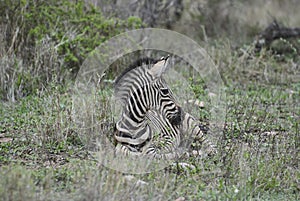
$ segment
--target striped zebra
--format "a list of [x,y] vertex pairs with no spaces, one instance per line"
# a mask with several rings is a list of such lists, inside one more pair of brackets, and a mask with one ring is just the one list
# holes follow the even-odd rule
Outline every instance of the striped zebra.
[[140,59],[133,64],[118,77],[115,82],[115,98],[120,101],[122,109],[122,113],[120,118],[115,125],[115,129],[114,138],[116,142],[116,151],[131,155],[144,156],[148,156],[156,158],[171,159],[176,158],[187,151],[185,150],[194,138],[199,139],[210,151],[214,149],[211,143],[205,139],[204,135],[197,122],[190,114],[184,112],[176,100],[171,90],[168,86],[162,75],[165,71],[168,65],[168,60],[169,56],[157,60],[149,58]]

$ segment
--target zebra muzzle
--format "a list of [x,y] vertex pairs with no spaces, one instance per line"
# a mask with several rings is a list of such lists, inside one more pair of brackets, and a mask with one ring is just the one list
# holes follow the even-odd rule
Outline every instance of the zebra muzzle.
[[170,116],[169,120],[171,124],[177,126],[175,125],[180,125],[182,123],[183,119],[183,111],[181,107],[177,106],[177,112],[174,114]]

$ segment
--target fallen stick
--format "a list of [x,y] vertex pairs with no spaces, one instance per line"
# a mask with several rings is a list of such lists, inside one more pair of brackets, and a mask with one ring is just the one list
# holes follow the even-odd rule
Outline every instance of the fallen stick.
[[258,35],[255,41],[255,46],[256,50],[260,51],[262,47],[266,47],[268,49],[273,41],[282,38],[282,39],[295,38],[300,37],[300,28],[291,28],[280,26],[279,25],[275,19],[267,28]]

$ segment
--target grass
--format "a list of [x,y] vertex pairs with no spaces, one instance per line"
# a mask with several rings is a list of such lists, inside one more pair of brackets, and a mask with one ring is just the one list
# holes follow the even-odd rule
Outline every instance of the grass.
[[[226,62],[230,60],[231,64],[224,66],[220,65],[220,71],[226,84],[227,104],[226,121],[223,134],[218,144],[220,154],[214,158],[214,162],[197,158],[183,159],[179,161],[193,165],[191,169],[173,165],[163,170],[142,175],[135,175],[133,179],[129,180],[126,175],[104,167],[91,156],[80,140],[78,132],[72,120],[71,109],[72,111],[71,94],[67,87],[63,87],[54,81],[48,87],[34,95],[25,97],[16,102],[5,102],[1,105],[0,126],[1,136],[0,150],[1,154],[0,193],[3,200],[153,200],[174,200],[180,197],[191,200],[299,200],[299,180],[300,176],[299,167],[299,142],[300,86],[295,77],[299,75],[299,70],[288,67],[292,60],[285,62],[278,62],[270,55],[241,59],[242,57],[234,55],[228,55],[229,49],[216,51],[211,47],[211,55],[218,62]],[[266,76],[264,68],[269,68]],[[10,139],[7,143],[3,138]],[[196,89],[202,93],[203,89]],[[223,43],[224,49],[227,43]]]
[[[185,158],[161,170],[145,174],[132,175],[118,172],[104,166],[95,159],[82,139],[82,131],[75,122],[73,114],[72,92],[73,80],[60,71],[61,68],[67,68],[64,56],[55,50],[56,42],[50,39],[39,41],[32,52],[35,64],[27,64],[21,56],[24,52],[16,54],[7,51],[2,46],[0,50],[0,93],[0,195],[1,200],[175,200],[181,198],[188,200],[299,200],[300,182],[299,160],[300,156],[300,136],[299,132],[300,108],[300,82],[299,55],[279,55],[263,50],[259,53],[252,53],[253,46],[246,45],[237,49],[232,47],[235,42],[225,38],[216,40],[208,39],[204,47],[216,64],[225,84],[226,98],[226,117],[223,132],[217,143],[219,154],[211,159],[193,157]],[[209,109],[210,105],[208,93],[201,77],[186,79],[193,84],[189,87],[203,103],[198,118],[206,122],[210,116]],[[99,91],[96,120],[102,130],[111,119],[108,115],[109,109],[108,98],[111,94],[109,81]],[[247,12],[240,21],[246,21],[258,12],[261,6],[256,6],[254,12]],[[173,92],[181,92],[175,88],[184,85],[175,79]],[[22,45],[27,34],[21,34],[21,39],[12,43]],[[121,60],[114,68],[119,72],[122,66]],[[7,24],[3,27],[12,28],[12,36],[14,26]],[[109,25],[115,26],[113,21],[109,21]],[[115,72],[108,72],[109,76],[113,76]],[[7,47],[15,47],[8,43]],[[276,2],[275,7],[281,6]],[[1,31],[0,36],[5,35]]]

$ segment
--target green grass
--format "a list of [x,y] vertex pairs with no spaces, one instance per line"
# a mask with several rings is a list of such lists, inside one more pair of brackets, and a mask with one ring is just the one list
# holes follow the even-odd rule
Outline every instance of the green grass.
[[[293,76],[299,72],[291,72],[286,63],[278,62],[271,57],[260,58],[256,56],[249,60],[240,60],[235,55],[231,57],[236,63],[220,70],[226,83],[227,105],[226,119],[223,135],[218,143],[219,155],[214,158],[214,162],[197,158],[187,158],[180,161],[193,165],[195,169],[185,169],[176,165],[168,167],[164,170],[142,175],[135,175],[134,181],[127,181],[125,175],[102,166],[90,155],[81,141],[71,115],[71,94],[67,87],[62,87],[54,82],[36,95],[26,97],[16,102],[2,102],[0,110],[0,123],[1,139],[8,138],[13,140],[0,143],[0,178],[0,192],[2,200],[127,200],[131,197],[135,200],[174,200],[182,196],[188,200],[299,200],[299,142],[300,86],[298,82],[294,82],[289,79],[280,79],[280,83],[259,79],[264,70],[259,68],[260,63],[273,67],[268,75],[270,79],[276,80],[279,72],[284,77]],[[248,71],[243,73],[238,65],[242,66],[247,64]],[[255,68],[258,79],[250,78]],[[147,185],[138,185],[137,180],[145,181]],[[199,91],[203,94],[203,88],[193,89]],[[219,57],[214,57],[220,60],[225,58]]]
[[[19,5],[12,1],[4,1],[11,3],[18,12],[9,12],[9,20],[3,15],[8,22],[4,24],[7,32],[1,31],[0,36],[4,35],[10,39],[0,38],[5,44],[0,50],[0,200],[175,200],[183,196],[187,200],[299,200],[300,184],[300,136],[299,132],[300,112],[300,80],[299,55],[295,52],[291,55],[276,55],[264,50],[259,53],[252,53],[253,46],[246,45],[238,49],[231,47],[237,42],[227,39],[209,40],[203,46],[216,64],[225,84],[226,100],[226,117],[222,135],[218,136],[217,148],[219,152],[217,156],[202,159],[195,157],[183,158],[163,170],[139,175],[124,174],[105,167],[93,157],[82,137],[83,132],[75,122],[73,114],[72,91],[73,81],[71,76],[65,76],[63,69],[72,69],[71,61],[75,62],[77,67],[89,51],[100,42],[98,36],[104,39],[128,29],[141,27],[142,23],[138,18],[132,17],[118,24],[112,19],[106,19],[99,13],[92,9],[84,13],[82,1],[69,7],[72,12],[68,13],[53,8],[49,10],[46,3],[39,4],[45,13],[53,12],[67,20],[57,22],[55,17],[48,15],[51,29],[44,28],[46,18],[37,11],[33,9],[36,22],[21,27],[20,34],[15,34],[16,28],[26,20],[31,21],[31,14],[21,19],[17,13],[30,14],[29,10],[24,9],[27,1],[22,1]],[[112,93],[109,82],[104,84],[97,94],[99,98],[96,107],[96,122],[105,129],[111,119],[108,114],[110,105],[106,105]],[[186,80],[193,84],[189,87],[204,104],[199,110],[199,120],[209,124],[209,114],[210,100],[201,76]],[[98,28],[84,31],[85,25],[78,28],[76,23],[80,23],[80,15],[86,24],[103,25],[103,34],[98,35]],[[109,80],[123,67],[121,60],[108,74]],[[74,33],[76,40],[68,40],[58,51],[55,47]],[[76,15],[75,27],[71,24],[64,25],[72,15]],[[180,89],[174,92],[180,93],[181,80],[175,79],[174,85]],[[53,31],[53,38],[42,38]],[[178,163],[190,164],[190,168],[185,168]],[[30,30],[34,36],[31,40],[27,35]],[[65,30],[69,30],[68,36],[61,35]],[[73,48],[74,44],[79,44],[79,49]],[[255,15],[261,9],[257,5]],[[97,38],[89,38],[90,34]],[[8,51],[11,47],[16,49]],[[28,50],[33,50],[27,55]],[[92,17],[91,21],[86,17]]]

